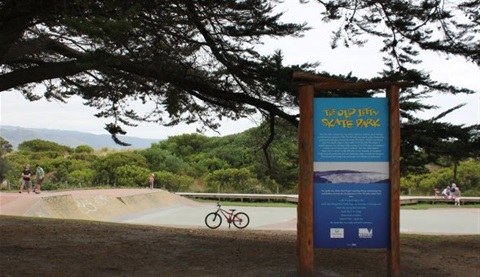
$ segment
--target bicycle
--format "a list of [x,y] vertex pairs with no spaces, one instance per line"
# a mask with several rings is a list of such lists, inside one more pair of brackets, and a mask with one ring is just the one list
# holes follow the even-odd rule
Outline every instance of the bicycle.
[[221,204],[217,201],[217,211],[209,213],[205,218],[205,222],[206,226],[212,229],[218,228],[222,223],[222,214],[228,222],[230,229],[232,222],[235,227],[241,229],[246,228],[249,224],[250,220],[248,215],[243,212],[239,212],[235,213],[236,209],[230,209],[227,211],[221,208]]

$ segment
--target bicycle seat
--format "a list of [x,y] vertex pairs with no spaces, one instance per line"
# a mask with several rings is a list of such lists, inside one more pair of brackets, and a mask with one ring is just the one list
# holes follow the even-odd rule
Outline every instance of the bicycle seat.
[[228,209],[232,212],[236,211],[236,209]]

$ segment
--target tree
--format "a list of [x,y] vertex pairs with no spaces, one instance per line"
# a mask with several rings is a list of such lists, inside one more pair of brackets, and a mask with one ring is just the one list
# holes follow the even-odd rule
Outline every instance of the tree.
[[[97,158],[93,166],[97,174],[95,181],[95,185],[105,185],[116,186],[120,185],[117,179],[119,175],[116,174],[116,171],[120,168],[129,167],[127,166],[138,168],[147,168],[147,162],[144,156],[137,153],[131,152],[120,152],[116,153],[107,154],[105,157]],[[147,181],[148,174],[143,178]],[[138,170],[134,170],[137,172]]]
[[[49,99],[67,100],[72,94],[86,99],[86,104],[101,110],[96,116],[114,119],[105,126],[119,144],[116,134],[124,134],[123,126],[142,121],[152,121],[169,127],[181,123],[201,122],[208,128],[217,129],[219,120],[225,117],[236,119],[258,112],[265,116],[272,131],[266,141],[264,149],[271,144],[276,119],[280,118],[297,128],[299,118],[296,87],[291,79],[293,70],[302,70],[314,73],[315,63],[309,64],[285,66],[281,50],[269,55],[261,56],[255,48],[263,37],[300,36],[308,27],[304,24],[282,23],[274,10],[277,1],[250,0],[246,1],[147,1],[117,0],[97,1],[91,0],[61,1],[56,0],[34,1],[5,0],[0,3],[0,92],[10,89],[20,90],[30,101],[41,97],[32,91],[39,82],[45,87],[43,96]],[[446,1],[369,1],[317,0],[324,8],[325,20],[344,20],[332,43],[335,48],[341,40],[345,46],[364,44],[369,37],[377,37],[383,40],[386,68],[380,76],[372,76],[371,80],[410,81],[418,86],[402,91],[401,117],[410,121],[402,125],[408,135],[424,131],[424,124],[417,124],[415,112],[436,107],[419,103],[417,99],[432,92],[457,93],[473,93],[473,91],[433,81],[428,74],[415,68],[421,61],[418,54],[424,51],[433,51],[449,55],[457,55],[479,65],[479,1],[471,0],[453,4]],[[428,152],[421,140],[404,136],[408,141],[401,142],[408,147],[403,161],[416,162],[401,168],[409,168],[421,166],[414,157],[420,148]],[[129,106],[134,101],[151,105],[152,110],[142,115]],[[372,97],[377,91],[360,91],[348,91],[348,96]],[[335,76],[346,81],[363,81],[353,76]],[[338,91],[326,91],[324,95],[332,97],[338,96]]]
[[[36,83],[43,82],[46,99],[66,99],[72,95],[78,95],[87,100],[87,104],[102,110],[97,117],[114,117],[114,122],[107,125],[106,129],[114,135],[124,133],[120,125],[143,120],[154,121],[169,127],[183,121],[188,123],[200,121],[210,128],[218,128],[218,119],[225,117],[237,119],[255,112],[255,107],[270,114],[285,117],[295,124],[296,115],[289,115],[282,106],[291,106],[295,97],[290,95],[289,91],[280,91],[276,80],[290,80],[291,74],[278,64],[273,64],[270,58],[261,56],[252,48],[263,36],[276,36],[299,35],[306,29],[304,24],[284,24],[279,21],[280,14],[273,14],[273,1],[128,1],[108,0],[100,4],[96,1],[17,1],[2,1],[1,20],[0,62],[4,73],[0,77],[0,91],[16,88],[21,90],[28,99],[34,100],[39,98],[31,90]],[[147,116],[140,115],[128,107],[128,100],[154,103],[153,111]],[[286,87],[291,88],[290,82]]]
[[188,190],[189,186],[194,183],[194,179],[190,177],[181,175],[177,175],[171,172],[164,171],[155,172],[155,187],[164,189],[175,192],[180,191],[184,191]]
[[3,158],[3,155],[1,155],[0,158],[0,184],[5,179],[10,168],[10,166],[7,161]]
[[[365,0],[355,1],[332,0],[328,1],[317,0],[325,9],[323,14],[325,22],[340,21],[341,23],[335,33],[331,44],[334,49],[340,45],[348,47],[365,45],[370,39],[375,38],[384,41],[379,50],[384,53],[384,60],[387,68],[377,80],[409,80],[419,85],[414,89],[404,89],[401,94],[402,140],[401,148],[402,154],[401,168],[403,173],[423,171],[425,164],[438,162],[440,152],[458,161],[475,154],[468,148],[475,145],[469,142],[474,130],[480,130],[480,125],[464,127],[438,121],[447,114],[463,106],[459,105],[441,113],[437,116],[427,120],[415,118],[414,113],[436,108],[431,105],[421,104],[418,100],[433,92],[458,94],[476,92],[431,80],[428,74],[416,68],[421,64],[421,53],[434,52],[447,56],[459,56],[480,66],[480,12],[480,0],[453,1],[436,0],[418,1],[369,1]],[[456,146],[464,150],[458,151]]]
[[13,151],[13,147],[11,143],[3,138],[1,136],[0,139],[0,143],[1,147],[0,150],[0,154],[2,155],[6,153],[9,153]]
[[225,192],[242,192],[242,188],[246,186],[248,181],[252,176],[251,172],[245,168],[236,169],[238,168],[231,168],[229,169],[223,169],[217,170],[212,172],[207,175],[206,180],[208,185],[211,189],[216,188],[216,193]]
[[471,126],[467,127],[461,126],[449,126],[452,131],[447,132],[447,136],[442,136],[443,141],[437,145],[436,151],[432,153],[439,156],[444,159],[436,159],[440,161],[446,161],[447,165],[453,165],[453,176],[452,180],[457,180],[458,167],[462,161],[466,160],[471,157],[478,157],[480,153],[480,128],[477,126]]
[[341,25],[335,33],[332,43],[332,47],[337,47],[340,42],[347,47],[354,45],[364,45],[369,37],[377,37],[383,40],[381,51],[385,53],[388,64],[395,64],[400,71],[407,71],[409,65],[419,63],[418,54],[423,50],[436,52],[444,54],[460,56],[480,66],[480,37],[476,34],[480,33],[480,1],[476,0],[451,1],[439,0],[411,1],[396,0],[386,1],[375,1],[365,0],[355,1],[333,0],[326,1],[316,0],[326,9],[323,13],[325,21],[343,21]]
[[79,154],[81,153],[90,154],[94,153],[94,149],[91,146],[87,145],[80,145],[76,147],[74,151]]
[[[412,174],[401,178],[402,188],[407,188],[412,190],[411,193],[415,195],[420,195],[424,194],[431,195],[433,194],[433,189],[436,188],[440,190],[452,184],[452,173],[453,169],[445,167],[444,168],[440,168],[434,172],[418,174]],[[467,161],[461,162],[461,167],[458,172],[457,178],[455,182],[461,190],[463,196],[469,195],[474,196],[480,194],[480,163],[477,161],[471,160]]]
[[125,165],[117,168],[114,173],[115,174],[116,186],[125,187],[145,187],[148,183],[149,169],[140,167],[137,166]]
[[37,139],[33,139],[35,140],[24,141],[18,145],[18,150],[20,151],[35,152],[56,152],[61,154],[68,153],[72,153],[73,149],[67,146],[61,145],[54,142]]
[[197,178],[212,171],[224,168],[228,168],[229,166],[227,162],[217,157],[211,157],[205,153],[201,152],[196,154],[195,156],[190,158],[189,164],[190,166],[188,174]]
[[95,172],[91,169],[88,168],[84,169],[79,169],[71,171],[66,178],[67,183],[71,186],[78,187],[89,187],[91,186],[95,176]]
[[13,148],[11,144],[6,140],[1,137],[0,138],[0,146],[1,144],[0,151],[0,181],[1,183],[5,179],[10,168],[10,166],[8,162],[4,157],[4,155],[13,151]]
[[459,164],[459,162],[471,157],[478,157],[480,142],[478,138],[478,134],[480,130],[480,125],[464,126],[458,126],[447,123],[438,122],[434,119],[422,120],[416,119],[402,124],[402,140],[401,144],[402,158],[402,174],[427,172],[427,168],[421,165],[433,164],[446,165],[453,165],[454,169],[454,174],[453,179],[456,179],[456,168]]
[[172,154],[170,151],[160,148],[155,144],[153,144],[152,147],[138,152],[146,158],[149,168],[154,171],[169,171],[175,173],[180,173],[186,171],[189,166],[184,160],[176,155]]

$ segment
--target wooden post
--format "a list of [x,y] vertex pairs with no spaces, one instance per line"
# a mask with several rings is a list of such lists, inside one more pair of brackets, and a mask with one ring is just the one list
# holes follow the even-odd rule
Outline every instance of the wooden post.
[[302,72],[293,72],[294,80],[301,83],[299,88],[300,100],[300,119],[298,148],[299,152],[299,197],[297,211],[297,243],[299,263],[298,270],[298,276],[313,276],[314,253],[313,244],[313,100],[315,91],[334,89],[346,90],[353,89],[373,89],[386,88],[389,101],[389,119],[390,127],[389,132],[390,136],[389,141],[390,146],[389,150],[390,158],[389,164],[390,192],[390,233],[387,263],[388,275],[394,277],[400,277],[400,239],[399,235],[400,229],[400,123],[399,100],[399,89],[415,85],[409,82],[361,82],[351,83],[327,77],[318,76]]
[[297,219],[297,249],[299,262],[298,267],[298,276],[313,276],[314,260],[313,231],[313,123],[314,89],[312,85],[304,85],[299,88],[299,93],[300,119],[298,141],[299,163],[299,181],[298,194]]
[[390,241],[388,251],[388,262],[387,260],[388,275],[392,277],[400,277],[400,240],[399,235],[400,231],[400,130],[399,95],[399,87],[396,85],[391,85],[389,89],[387,89],[387,96],[389,100],[390,128],[390,161],[389,165],[390,183]]

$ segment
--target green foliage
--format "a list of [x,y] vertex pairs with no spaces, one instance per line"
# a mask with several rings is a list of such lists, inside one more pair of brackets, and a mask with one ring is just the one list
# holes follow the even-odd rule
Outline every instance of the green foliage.
[[6,178],[7,174],[8,170],[9,172],[10,167],[9,163],[3,157],[3,155],[1,155],[0,158],[0,184]]
[[7,179],[12,183],[17,183],[21,176],[21,173],[27,164],[31,165],[33,160],[29,157],[28,153],[18,152],[20,151],[14,151],[4,157],[5,161],[7,162],[9,166],[9,170],[5,173]]
[[238,168],[243,167],[247,167],[248,165],[252,165],[254,154],[255,149],[250,136],[244,133],[235,135],[231,135],[219,138],[212,138],[210,143],[207,144],[204,151],[208,148],[207,157],[220,159],[224,161],[231,167]]
[[296,193],[298,180],[298,140],[297,130],[285,121],[279,120],[275,127],[276,132],[274,138],[270,145],[266,149],[265,142],[265,138],[269,136],[270,129],[266,122],[259,127],[249,130],[249,139],[256,142],[255,147],[257,150],[255,153],[256,168],[254,172],[257,174],[258,178],[268,183],[270,179],[275,182],[281,184],[282,191],[292,193]]
[[147,159],[148,167],[152,169],[152,171],[168,171],[176,173],[184,173],[189,167],[187,163],[181,158],[174,154],[168,150],[157,147],[152,147],[145,150],[138,152],[142,155]]
[[121,187],[144,187],[148,186],[148,182],[149,170],[145,168],[134,165],[125,165],[123,166],[117,167],[113,173],[116,181],[115,185]]
[[[148,177],[151,172],[155,172],[155,188],[164,188],[170,191],[184,191],[240,193],[297,193],[298,171],[297,140],[295,128],[279,120],[276,127],[275,139],[266,147],[266,138],[270,135],[268,126],[264,124],[239,134],[222,137],[206,137],[198,134],[177,136],[154,144],[148,149],[117,152],[105,151],[93,151],[87,146],[78,147],[72,152],[60,152],[51,150],[63,148],[52,145],[36,152],[19,150],[1,156],[9,167],[4,169],[6,178],[10,183],[12,188],[17,189],[22,170],[29,163],[33,168],[36,163],[40,163],[47,173],[43,186],[45,190],[93,187],[148,187]],[[441,189],[454,182],[460,187],[464,196],[473,195],[480,195],[480,163],[478,159],[468,159],[458,163],[456,178],[452,166],[422,166],[424,169],[415,174],[403,174],[401,181],[402,194],[425,195],[433,195],[433,188]],[[427,160],[433,155],[422,150]],[[443,161],[449,158],[435,153]]]
[[4,157],[7,153],[13,152],[13,148],[11,144],[6,140],[1,137],[0,138],[0,184],[7,176],[7,174],[10,168],[10,164],[8,162]]
[[81,153],[92,154],[94,151],[95,150],[91,147],[87,145],[80,145],[76,147],[74,151],[76,153]]
[[49,151],[61,153],[72,153],[73,149],[69,147],[61,145],[58,144],[54,142],[41,140],[39,139],[34,139],[36,140],[25,141],[21,143],[17,146],[19,151],[35,152],[47,152]]
[[13,151],[13,145],[8,141],[1,137],[0,138],[0,156],[3,155],[5,154],[3,153],[9,153]]
[[59,157],[51,160],[49,160],[45,163],[44,164],[44,171],[49,172],[53,180],[58,181],[62,180],[66,181],[69,174],[74,169],[70,168],[71,162],[63,157]]
[[405,194],[409,192],[414,195],[433,195],[434,188],[441,190],[455,182],[461,190],[463,196],[476,196],[480,195],[480,161],[471,160],[460,163],[458,171],[457,179],[453,179],[453,168],[442,168],[434,172],[415,175],[416,174],[409,175],[401,179],[401,186]]
[[160,172],[155,172],[155,187],[164,189],[175,192],[180,191],[187,191],[190,186],[194,183],[194,179],[190,177],[181,175],[177,175],[170,172],[162,171],[158,171]]
[[95,171],[91,169],[87,168],[83,168],[85,169],[77,169],[70,172],[66,178],[66,181],[68,185],[77,188],[92,187],[93,182],[95,175]]
[[86,162],[91,163],[95,162],[98,156],[97,156],[92,153],[87,153],[85,152],[77,153],[76,152],[67,157],[73,160],[82,160]]
[[[293,131],[280,128],[274,133],[266,132],[277,127],[279,117],[295,131],[299,122],[297,84],[291,79],[294,71],[317,73],[318,62],[285,66],[281,49],[265,55],[256,51],[264,38],[298,37],[310,28],[303,24],[284,22],[276,6],[282,1],[185,1],[181,2],[148,0],[128,1],[108,1],[102,5],[95,1],[31,1],[3,0],[0,12],[0,92],[15,88],[31,101],[41,98],[65,100],[74,95],[84,98],[86,105],[99,109],[97,116],[112,119],[105,127],[119,144],[116,135],[125,133],[120,125],[133,126],[136,122],[151,121],[167,126],[200,122],[206,127],[216,130],[219,120],[226,118],[234,120],[258,113],[269,119],[256,136],[246,134],[215,140],[197,134],[176,136],[157,145],[166,152],[147,154],[148,166],[155,171],[164,170],[201,177],[208,172],[210,165],[224,168],[247,168],[261,181],[272,179],[288,191],[295,191],[297,166],[294,144],[288,141],[296,138]],[[426,173],[425,165],[444,159],[454,166],[454,179],[459,162],[478,154],[478,126],[465,128],[438,121],[461,104],[429,120],[418,120],[416,113],[437,108],[418,101],[432,93],[476,93],[471,90],[434,81],[421,67],[421,52],[434,52],[461,57],[480,66],[479,37],[480,26],[478,18],[479,1],[354,1],[332,0],[316,2],[324,23],[340,21],[331,41],[333,47],[363,45],[371,38],[382,42],[376,44],[384,55],[385,66],[378,76],[369,76],[372,81],[409,81],[415,84],[415,88],[402,89],[400,106],[402,119],[402,175]],[[62,153],[29,157],[35,161],[57,158],[72,151],[41,141],[32,141],[19,146],[20,151],[42,153],[53,152]],[[111,170],[97,164],[97,183],[116,184],[108,175]],[[139,115],[129,104],[136,101],[154,103],[151,111]],[[341,93],[345,97],[370,97],[378,91],[348,90]],[[350,75],[334,77],[340,81],[356,82],[362,79]],[[338,91],[316,91],[322,97],[338,97]],[[202,164],[197,156],[202,151],[210,163]],[[42,82],[49,85],[35,87]],[[35,95],[38,87],[44,89]],[[333,77],[322,71],[323,76]]]
[[238,191],[242,191],[248,184],[247,182],[252,176],[251,172],[245,168],[238,169],[234,168],[230,168],[228,169],[222,169],[214,171],[208,174],[205,179],[208,187],[212,190],[216,189],[216,192],[222,193]]
[[167,140],[164,140],[154,144],[152,144],[151,149],[160,149],[165,150],[172,155],[179,157],[188,162],[191,157],[203,151],[204,151],[206,143],[211,140],[209,138],[203,135],[197,134],[184,134],[182,135],[169,137]]
[[244,184],[240,186],[235,188],[235,192],[245,193],[252,194],[268,194],[272,193],[272,190],[271,190],[264,185],[264,181],[261,181],[254,178],[248,178]]
[[460,162],[458,169],[457,177],[455,180],[456,184],[461,188],[462,194],[464,196],[480,196],[480,160],[472,160],[470,161]]
[[116,153],[110,153],[103,157],[98,158],[95,162],[93,166],[94,169],[97,173],[95,180],[95,185],[102,185],[119,186],[118,182],[116,173],[115,173],[118,168],[125,166],[130,166],[134,167],[147,168],[147,161],[145,157],[137,153],[133,152],[120,152]]
[[212,155],[207,155],[207,153],[203,152],[202,153],[198,153],[190,158],[190,166],[187,173],[194,177],[199,178],[204,175],[210,172],[220,169],[229,167],[228,162],[217,157],[208,157]]

